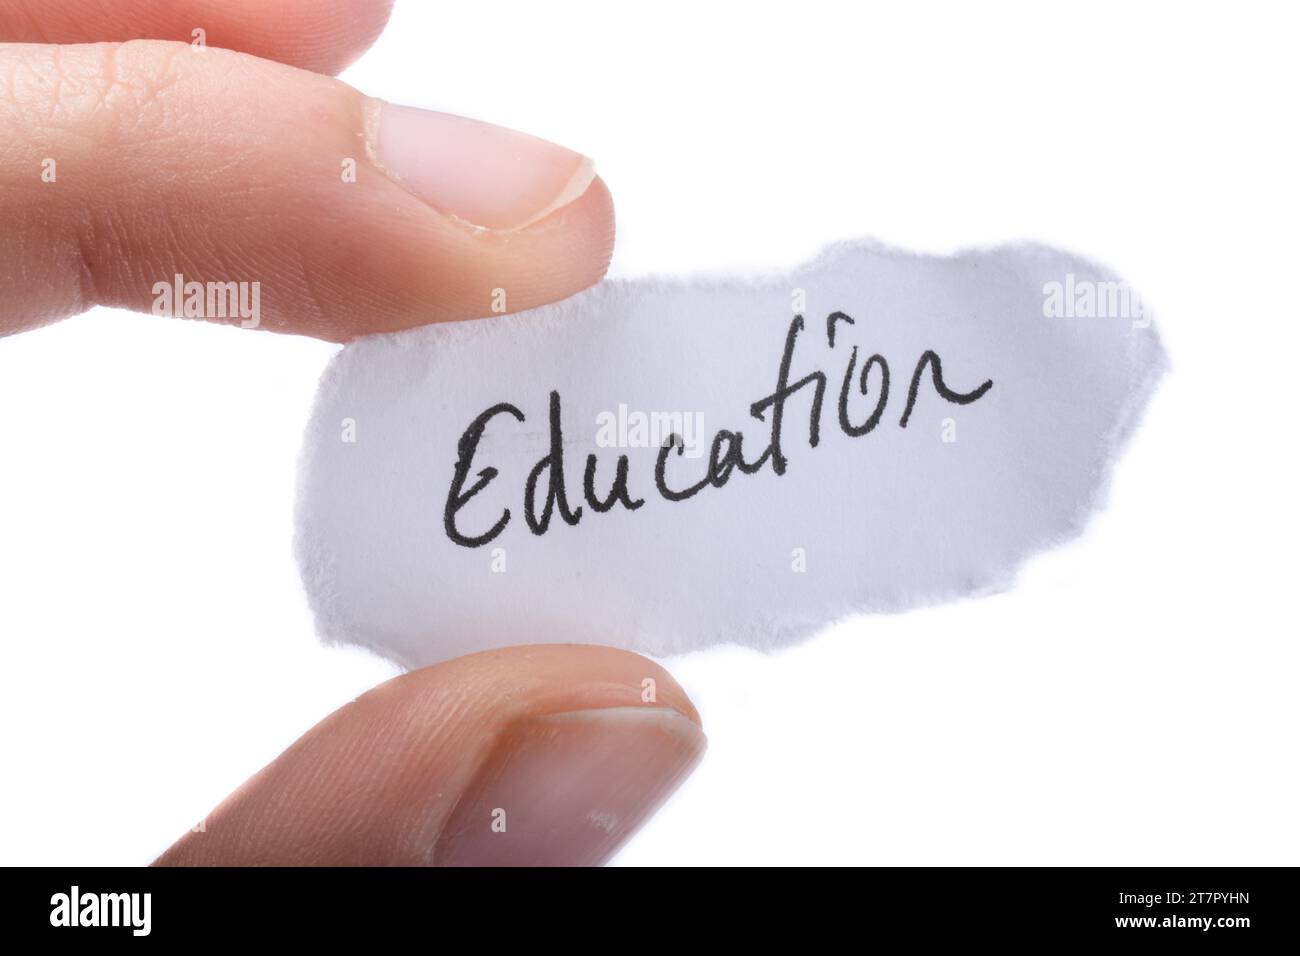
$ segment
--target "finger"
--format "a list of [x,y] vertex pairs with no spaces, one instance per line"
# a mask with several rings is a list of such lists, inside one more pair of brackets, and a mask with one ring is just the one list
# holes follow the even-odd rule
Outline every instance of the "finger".
[[695,766],[706,747],[697,712],[676,682],[657,664],[628,652],[596,646],[538,645],[483,652],[405,675],[384,684],[332,714],[241,787],[207,818],[202,832],[190,832],[158,859],[158,865],[588,865],[605,862],[656,809]]
[[383,104],[335,80],[246,55],[158,41],[76,46],[0,45],[0,322],[3,334],[103,305],[212,319],[339,340],[366,333],[526,309],[569,296],[601,278],[612,250],[613,216],[609,194],[583,156],[541,140],[475,121]]
[[6,0],[0,7],[0,42],[23,42],[63,44],[140,39],[176,40],[242,51],[321,73],[336,74],[369,48],[385,26],[393,6],[391,0],[146,0]]

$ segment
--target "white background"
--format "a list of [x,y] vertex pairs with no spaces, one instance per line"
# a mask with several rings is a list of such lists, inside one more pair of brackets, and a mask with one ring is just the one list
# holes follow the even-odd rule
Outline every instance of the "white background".
[[[1110,505],[1076,544],[1033,560],[1009,593],[901,616],[857,618],[776,656],[727,648],[665,662],[698,703],[712,746],[699,771],[618,858],[636,864],[813,863],[1300,864],[1295,550],[1298,193],[1296,25],[1287,14],[1245,4],[986,4],[452,3],[401,0],[387,34],[344,78],[374,96],[494,120],[591,154],[615,195],[620,227],[613,273],[745,270],[794,264],[829,240],[863,235],[931,252],[1025,237],[1060,245],[1114,266],[1154,305],[1173,366],[1115,477]],[[0,863],[143,864],[324,714],[395,672],[381,660],[316,644],[290,550],[296,454],[316,379],[335,347],[319,342],[101,311],[0,344]]]

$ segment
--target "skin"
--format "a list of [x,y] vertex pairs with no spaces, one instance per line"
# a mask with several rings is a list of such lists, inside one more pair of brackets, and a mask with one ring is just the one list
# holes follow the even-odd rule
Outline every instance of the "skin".
[[[356,153],[369,99],[331,76],[366,50],[386,24],[392,0],[5,0],[0,15],[0,336],[20,332],[102,305],[150,311],[152,277],[180,273],[201,279],[253,275],[276,293],[263,301],[264,328],[340,341],[371,332],[486,315],[489,290],[508,287],[512,312],[568,297],[601,279],[611,255],[614,229],[611,196],[598,177],[577,199],[526,227],[504,233],[467,228],[383,176],[367,176],[348,189],[338,189],[337,157]],[[336,864],[437,863],[446,825],[477,773],[505,743],[555,736],[546,720],[643,705],[647,678],[658,686],[650,707],[670,711],[678,759],[613,833],[607,845],[579,852],[545,846],[526,862],[601,862],[640,825],[704,749],[699,716],[680,686],[656,664],[629,652],[594,646],[533,645],[478,654],[397,677],[333,713],[210,814],[205,834],[188,834],[158,860],[166,864]],[[35,173],[50,156],[58,158],[58,189]],[[197,56],[189,43],[194,25],[203,23],[209,47]]]
[[[614,232],[612,200],[599,178],[575,201],[525,229],[504,233],[477,231],[435,210],[385,175],[368,175],[363,140],[369,98],[334,78],[214,47],[197,54],[187,42],[144,40],[86,45],[105,38],[92,31],[113,10],[128,24],[132,14],[159,8],[209,7],[223,4],[103,0],[80,5],[105,11],[83,20],[65,15],[55,35],[79,45],[5,44],[0,63],[0,208],[5,209],[0,258],[7,266],[0,334],[20,331],[103,305],[148,311],[154,296],[148,277],[183,275],[201,281],[256,276],[268,293],[262,304],[264,328],[344,341],[357,335],[492,314],[492,288],[509,289],[509,311],[523,311],[573,294],[601,279],[610,259]],[[269,53],[302,58],[302,37],[316,14],[343,6],[367,7],[373,15],[354,24],[336,23],[309,60],[345,64],[374,37],[374,13],[388,14],[386,2],[317,5],[311,0],[276,0],[256,6],[295,12],[301,28],[262,36]],[[0,40],[31,36],[47,4],[8,2],[0,7]],[[363,170],[355,185],[340,185],[340,157],[356,157]],[[58,187],[41,181],[38,172],[46,157],[57,157]]]

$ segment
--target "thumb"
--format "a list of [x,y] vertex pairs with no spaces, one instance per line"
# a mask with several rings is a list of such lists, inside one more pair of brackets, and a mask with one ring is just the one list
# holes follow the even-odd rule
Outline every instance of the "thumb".
[[658,664],[626,651],[587,645],[528,645],[476,654],[394,678],[333,713],[237,790],[207,818],[202,832],[189,832],[157,860],[158,865],[593,865],[607,861],[694,768],[706,747],[697,712],[678,684]]
[[[0,318],[0,334],[16,332],[100,305],[226,321],[337,340],[435,322],[526,310],[574,294],[602,277],[613,247],[613,208],[608,192],[584,156],[534,137],[458,117],[386,104],[333,79],[241,53],[157,40],[63,46],[0,43]],[[244,314],[227,301],[237,286],[241,305],[257,303]]]

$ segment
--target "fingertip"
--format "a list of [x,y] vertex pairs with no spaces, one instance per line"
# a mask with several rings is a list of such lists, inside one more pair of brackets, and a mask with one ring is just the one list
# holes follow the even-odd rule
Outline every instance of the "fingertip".
[[[485,318],[527,311],[574,296],[601,281],[609,266],[614,248],[615,218],[613,199],[602,178],[594,176],[582,195],[529,226],[513,231],[482,230],[424,204],[394,182],[390,188],[407,194],[394,200],[391,192],[375,191],[343,246],[334,245],[333,274],[349,283],[350,297],[363,307],[338,305],[333,294],[322,304],[333,314],[295,313],[283,331],[302,332],[341,343],[368,334],[394,332],[441,322]],[[391,211],[418,207],[398,219]],[[312,253],[304,258],[309,263],[321,258]]]
[[576,199],[516,234],[493,236],[492,241],[500,255],[501,275],[511,275],[506,312],[524,311],[564,299],[583,291],[602,280],[611,262],[615,239],[615,214],[613,198],[603,179],[594,174],[585,191]]
[[363,55],[378,39],[391,18],[394,0],[289,0],[293,15],[302,26],[299,36],[273,22],[264,22],[255,11],[266,7],[259,0],[250,3],[250,22],[260,27],[253,40],[263,47],[263,52],[253,49],[246,51],[326,75],[337,75]]

